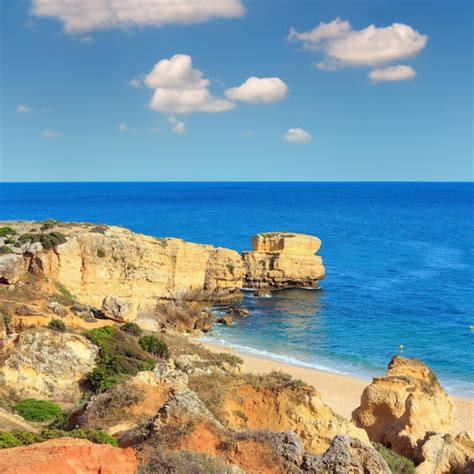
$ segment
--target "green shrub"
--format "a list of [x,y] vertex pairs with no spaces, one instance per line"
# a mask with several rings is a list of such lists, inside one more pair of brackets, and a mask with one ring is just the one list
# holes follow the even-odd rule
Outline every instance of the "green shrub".
[[12,228],[8,226],[3,226],[5,227],[0,227],[0,237],[5,237],[11,235],[15,235],[16,233],[16,231]]
[[59,406],[49,401],[32,399],[27,399],[18,403],[14,408],[16,412],[26,420],[36,422],[51,422],[62,418],[63,414]]
[[415,468],[414,463],[410,460],[386,448],[382,445],[378,443],[373,443],[374,447],[385,460],[389,466],[390,470],[395,474],[411,474],[415,473]]
[[57,232],[51,232],[49,233],[26,233],[21,235],[18,240],[22,244],[29,242],[33,243],[40,242],[44,249],[48,250],[66,242],[67,240],[63,233]]
[[104,225],[97,225],[90,229],[91,234],[92,233],[94,233],[105,234],[105,233],[108,229],[108,227]]
[[97,251],[97,256],[100,258],[104,258],[106,255],[105,251],[101,248],[100,247]]
[[138,342],[141,348],[147,352],[151,354],[155,355],[166,360],[169,356],[169,352],[166,343],[159,339],[155,336],[151,335],[147,335],[140,338]]
[[44,429],[40,434],[20,431],[0,432],[0,449],[5,448],[9,448],[37,443],[53,439],[68,437],[83,439],[86,439],[97,444],[109,444],[116,447],[118,444],[117,440],[106,433],[99,430],[87,429],[74,429],[70,431],[67,431],[55,429]]
[[17,241],[13,238],[9,237],[5,239],[4,242],[7,245],[14,245],[16,242]]
[[0,248],[0,255],[3,255],[13,253],[13,250],[7,245],[1,245]]
[[142,329],[135,323],[131,322],[127,322],[120,326],[120,329],[125,332],[133,336],[140,336],[142,333]]
[[148,354],[141,348],[133,337],[118,329],[111,327],[103,327],[88,331],[84,334],[89,340],[100,348],[96,366],[87,376],[87,380],[92,390],[96,393],[100,393],[118,383],[123,382],[140,371],[152,369],[156,363],[156,359]]
[[65,332],[66,328],[66,326],[64,322],[62,320],[58,319],[53,319],[49,322],[48,327],[50,329],[59,332]]
[[69,305],[73,304],[76,300],[76,298],[65,286],[60,283],[56,283],[56,286],[59,292],[59,294],[55,295],[55,299],[60,303],[65,305]]

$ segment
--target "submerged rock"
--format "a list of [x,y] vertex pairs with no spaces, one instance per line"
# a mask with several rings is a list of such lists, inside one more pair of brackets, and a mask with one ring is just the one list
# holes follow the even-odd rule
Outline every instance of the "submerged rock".
[[227,314],[226,314],[217,319],[217,323],[219,323],[225,325],[230,325],[233,323],[233,319],[231,315]]
[[425,437],[428,432],[450,433],[453,428],[453,403],[450,397],[443,390],[433,372],[419,360],[394,356],[390,362],[385,376],[374,378],[371,384],[365,388],[361,398],[361,404],[353,413],[353,419],[356,425],[366,430],[370,439],[392,449],[399,454],[414,459],[417,446]]

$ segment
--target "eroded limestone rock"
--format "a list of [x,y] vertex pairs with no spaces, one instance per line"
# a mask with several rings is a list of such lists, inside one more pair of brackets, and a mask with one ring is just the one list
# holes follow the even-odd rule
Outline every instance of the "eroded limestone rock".
[[7,284],[13,284],[20,280],[24,275],[26,273],[27,269],[24,259],[21,255],[11,254],[5,255],[0,255],[0,281]]
[[418,443],[425,438],[426,432],[450,433],[453,428],[453,403],[450,397],[443,390],[433,372],[419,360],[395,356],[389,364],[386,376],[374,378],[371,384],[365,388],[361,398],[361,404],[353,413],[353,419],[357,426],[365,429],[372,441],[379,442],[400,454],[413,459]]
[[321,244],[319,239],[309,235],[289,233],[267,233],[258,234],[252,238],[253,251],[242,253],[246,274],[244,285],[249,288],[274,289],[293,287],[301,287],[316,288],[320,279],[324,278],[325,272],[321,257],[315,255]]

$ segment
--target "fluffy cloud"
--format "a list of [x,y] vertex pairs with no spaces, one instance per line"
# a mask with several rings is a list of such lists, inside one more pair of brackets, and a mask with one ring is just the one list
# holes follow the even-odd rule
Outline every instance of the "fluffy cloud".
[[167,120],[171,127],[171,130],[175,133],[180,134],[184,134],[188,131],[184,122],[177,119],[173,116],[168,116]]
[[54,130],[46,129],[45,128],[42,133],[43,138],[50,139],[56,138],[62,135],[62,133]]
[[288,90],[287,85],[278,77],[261,78],[255,77],[249,77],[242,85],[228,89],[224,92],[227,98],[234,101],[241,101],[254,104],[261,102],[267,103],[279,101],[286,97]]
[[288,143],[297,144],[306,144],[310,142],[312,138],[310,134],[304,130],[300,128],[292,128],[287,131],[283,136],[283,140]]
[[375,69],[369,73],[369,77],[373,82],[394,81],[407,80],[416,77],[416,71],[412,67],[404,65],[398,65],[379,69]]
[[[150,108],[169,114],[182,114],[196,112],[221,112],[234,108],[235,104],[225,99],[213,96],[208,89],[210,81],[204,78],[201,71],[193,67],[191,55],[177,54],[168,59],[163,59],[155,65],[150,73],[144,76],[141,80],[145,85],[154,91],[149,104]],[[140,77],[135,79],[140,81]]]
[[16,106],[16,111],[19,113],[27,113],[32,112],[33,109],[29,106],[21,104],[20,104]]
[[370,25],[361,30],[353,30],[349,22],[338,18],[328,23],[322,22],[312,30],[307,32],[298,32],[292,28],[288,36],[289,40],[302,42],[304,48],[322,52],[325,56],[323,60],[316,65],[320,68],[327,70],[335,70],[345,66],[376,66],[405,58],[412,57],[426,46],[427,36],[421,34],[409,26],[401,23],[395,23],[387,27],[378,27]]
[[245,13],[245,8],[241,0],[145,0],[33,0],[32,13],[39,16],[56,18],[62,22],[65,31],[69,33],[82,33],[94,30],[114,28],[124,28],[154,26],[160,26],[172,23],[183,24],[202,23],[214,18],[229,18],[242,17]]
[[134,133],[137,131],[128,127],[130,126],[123,122],[118,125],[117,130],[121,133]]
[[94,43],[94,41],[95,41],[93,37],[89,35],[84,35],[86,36],[82,36],[79,40],[80,43],[83,44],[89,45]]

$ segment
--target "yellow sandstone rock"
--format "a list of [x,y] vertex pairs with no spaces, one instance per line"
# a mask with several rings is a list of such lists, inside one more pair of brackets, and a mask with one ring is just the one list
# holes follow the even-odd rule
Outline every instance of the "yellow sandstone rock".
[[251,288],[261,288],[276,289],[292,287],[305,287],[312,288],[317,287],[318,281],[324,278],[325,272],[321,257],[314,255],[320,249],[321,241],[317,238],[309,235],[289,233],[265,233],[255,235],[252,239],[253,250],[242,254],[246,271],[245,286]]

